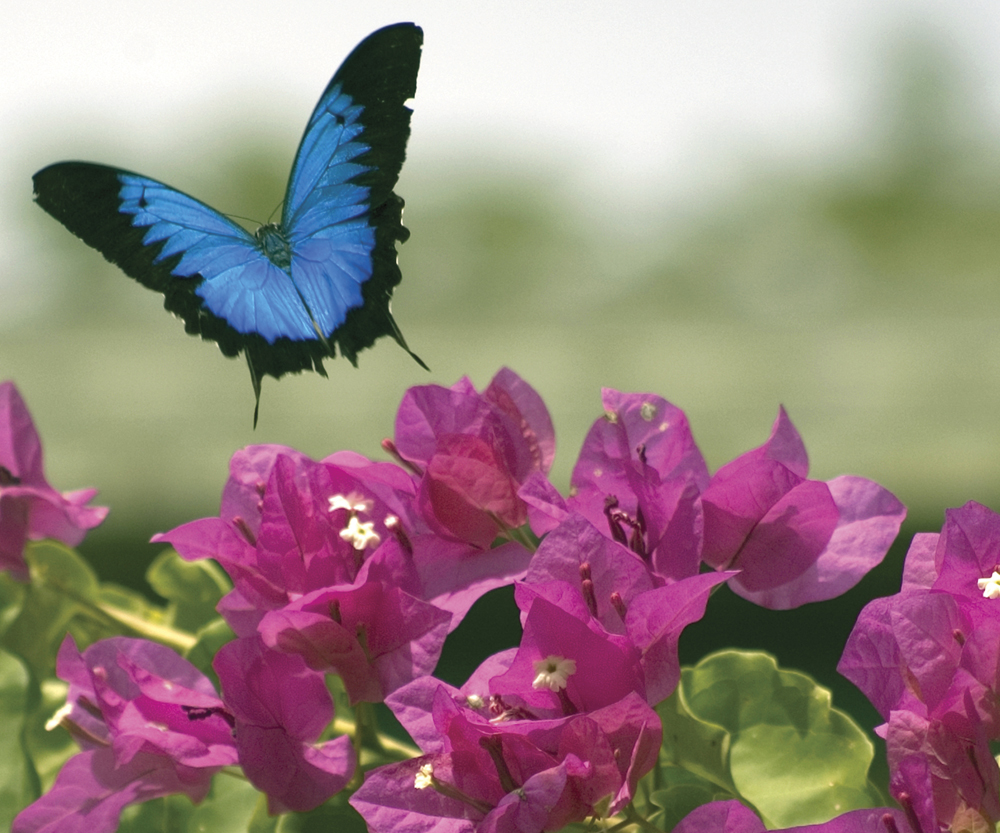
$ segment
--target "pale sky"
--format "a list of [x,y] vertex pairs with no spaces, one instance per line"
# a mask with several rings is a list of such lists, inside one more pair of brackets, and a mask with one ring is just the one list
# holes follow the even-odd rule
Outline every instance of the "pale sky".
[[731,161],[754,155],[820,159],[864,136],[884,42],[907,28],[933,32],[959,56],[990,122],[1000,113],[1000,16],[996,0],[699,0],[450,2],[391,0],[364,3],[260,0],[31,0],[0,0],[0,226],[6,230],[0,250],[0,289],[19,281],[24,292],[34,254],[16,232],[23,212],[32,210],[30,175],[47,164],[67,158],[89,159],[164,178],[156,163],[206,141],[226,141],[213,126],[238,124],[287,137],[290,155],[319,94],[340,62],[362,37],[384,24],[410,19],[425,28],[425,42],[405,178],[469,151],[503,175],[516,175],[521,164],[558,155],[596,207],[610,214],[632,210],[653,196],[682,201],[725,184]]

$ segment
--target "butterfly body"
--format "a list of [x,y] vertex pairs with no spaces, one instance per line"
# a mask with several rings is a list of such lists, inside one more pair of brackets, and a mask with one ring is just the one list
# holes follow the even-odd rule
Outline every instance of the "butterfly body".
[[356,354],[387,334],[410,352],[388,309],[393,289],[401,279],[394,246],[409,236],[401,221],[403,202],[393,191],[405,154],[411,112],[404,103],[414,95],[423,33],[414,24],[398,24],[374,32],[351,53],[331,80],[309,120],[291,170],[280,222],[263,225],[253,234],[204,203],[154,179],[120,169],[86,162],[60,162],[34,174],[35,196],[39,205],[141,284],[164,294],[164,307],[184,320],[186,331],[217,342],[225,356],[245,355],[258,405],[262,377],[312,369],[324,375],[323,359],[339,353],[356,364]]

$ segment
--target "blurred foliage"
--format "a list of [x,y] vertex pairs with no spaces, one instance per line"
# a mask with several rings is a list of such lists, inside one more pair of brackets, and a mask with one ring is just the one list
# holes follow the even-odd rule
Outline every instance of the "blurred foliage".
[[[412,236],[399,252],[404,277],[393,310],[411,346],[434,370],[429,376],[389,341],[360,356],[358,371],[340,360],[328,363],[329,381],[311,374],[264,382],[259,429],[251,431],[252,395],[246,368],[190,337],[162,311],[162,300],[130,281],[37,210],[21,210],[36,259],[23,265],[23,286],[54,289],[30,314],[0,329],[0,377],[15,379],[39,424],[50,481],[62,490],[94,485],[113,512],[80,548],[104,578],[137,588],[159,548],[146,545],[151,534],[216,511],[231,452],[248,443],[278,442],[320,457],[346,447],[379,458],[379,440],[391,434],[396,406],[408,385],[452,382],[465,373],[482,387],[501,365],[510,365],[536,387],[552,411],[560,445],[553,481],[564,490],[583,435],[600,412],[599,386],[658,393],[685,409],[712,469],[765,439],[780,402],[786,406],[810,449],[816,478],[849,472],[875,478],[912,508],[903,536],[886,563],[843,599],[824,604],[831,625],[814,634],[815,611],[775,613],[754,608],[724,590],[681,643],[685,663],[716,647],[768,648],[785,667],[803,668],[835,690],[835,701],[869,727],[879,720],[859,694],[838,680],[833,669],[854,618],[867,599],[896,591],[903,554],[913,531],[939,528],[944,508],[970,500],[1000,504],[1000,443],[994,419],[1000,407],[1000,282],[1000,151],[946,54],[920,44],[904,49],[879,78],[869,141],[812,164],[753,159],[724,196],[680,206],[665,192],[661,206],[644,205],[608,224],[594,220],[603,194],[582,195],[560,159],[530,170],[499,171],[454,157],[426,163],[412,153],[399,186]],[[191,143],[179,137],[179,155],[145,171],[222,209],[266,222],[283,193],[293,146],[251,138],[245,125],[181,155]],[[442,661],[453,683],[467,675],[462,646],[475,645],[478,663],[484,633],[501,634],[497,621],[518,621],[503,594],[477,604]]]

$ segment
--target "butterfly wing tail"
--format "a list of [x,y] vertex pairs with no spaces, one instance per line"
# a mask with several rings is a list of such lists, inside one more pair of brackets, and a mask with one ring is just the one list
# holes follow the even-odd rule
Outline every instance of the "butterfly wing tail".
[[255,431],[257,425],[259,412],[259,404],[261,388],[261,377],[255,367],[253,359],[251,355],[251,351],[247,350],[245,353],[246,360],[248,365],[255,397],[255,406],[253,418],[253,427]]
[[373,277],[362,286],[364,304],[348,312],[344,325],[335,334],[341,354],[355,365],[358,352],[371,346],[378,337],[388,334],[423,367],[429,369],[423,361],[410,350],[390,311],[390,303],[393,291],[401,280],[395,242],[405,242],[411,232],[402,225],[403,199],[391,192],[388,198],[372,212],[372,222],[376,230],[376,244],[372,254],[373,264]]
[[429,366],[416,354],[409,348],[390,313],[389,318],[393,329],[391,335],[404,350],[425,370],[430,372]]

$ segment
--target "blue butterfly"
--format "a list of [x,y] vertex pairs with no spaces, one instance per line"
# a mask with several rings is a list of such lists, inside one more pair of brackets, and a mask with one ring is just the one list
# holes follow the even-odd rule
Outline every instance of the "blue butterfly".
[[391,293],[401,280],[394,244],[410,236],[400,220],[404,201],[393,192],[404,159],[411,111],[404,103],[414,95],[424,33],[412,23],[403,23],[377,30],[358,45],[335,73],[308,122],[291,170],[280,222],[263,225],[253,235],[209,206],[156,180],[119,169],[86,162],[63,162],[49,166],[33,176],[37,204],[134,279],[165,296],[164,307],[184,320],[186,332],[217,342],[223,354],[232,358],[242,352],[247,360],[256,400],[253,423],[256,427],[262,377],[312,369],[325,376],[322,360],[339,352],[356,365],[356,353],[389,334],[422,366],[427,367],[407,346],[390,312]]

